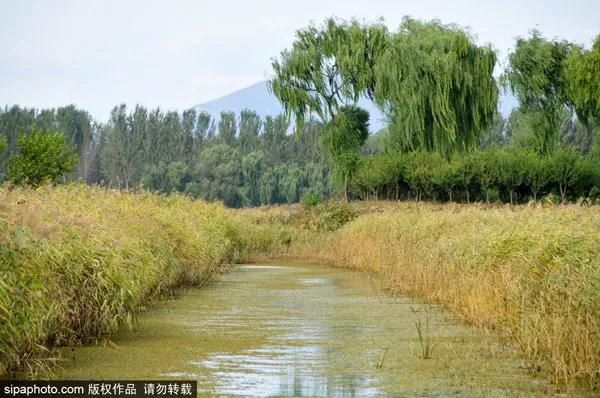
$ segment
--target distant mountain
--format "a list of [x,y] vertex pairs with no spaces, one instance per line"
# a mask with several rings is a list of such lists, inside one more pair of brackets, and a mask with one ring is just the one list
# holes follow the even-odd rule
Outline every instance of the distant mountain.
[[[212,115],[218,122],[221,111],[233,111],[238,114],[245,109],[250,109],[256,111],[263,119],[268,115],[274,116],[282,112],[283,108],[279,102],[273,95],[268,92],[266,81],[261,81],[245,88],[233,92],[217,99],[193,107],[198,110],[203,110]],[[375,105],[367,99],[363,99],[359,101],[359,105],[367,110],[370,115],[370,131],[374,132],[379,130],[385,125],[383,115]]]
[[[203,110],[212,115],[215,120],[219,121],[221,111],[233,111],[238,114],[245,109],[250,109],[256,111],[263,119],[268,115],[274,116],[282,112],[282,107],[276,98],[268,92],[266,81],[261,81],[249,86],[241,89],[214,100],[194,106],[198,110]],[[370,132],[376,132],[385,126],[385,119],[383,115],[373,102],[365,98],[359,100],[359,105],[367,110],[370,115]],[[519,104],[513,96],[502,92],[499,103],[500,110],[504,117],[508,116],[513,108]]]

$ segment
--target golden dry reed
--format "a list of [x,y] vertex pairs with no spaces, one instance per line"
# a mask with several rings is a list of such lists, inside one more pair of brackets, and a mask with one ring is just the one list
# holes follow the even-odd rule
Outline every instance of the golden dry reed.
[[469,323],[499,331],[518,347],[533,369],[545,369],[556,383],[579,384],[595,389],[600,381],[600,207],[581,207],[576,205],[541,207],[493,207],[451,204],[446,205],[401,203],[393,206],[385,206],[362,216],[333,233],[312,235],[300,231],[295,237],[295,243],[284,253],[312,259],[337,266],[378,273],[390,288],[400,293],[418,297],[447,306]]
[[183,285],[194,285],[204,282],[222,270],[223,264],[236,260],[255,246],[261,250],[267,250],[269,245],[261,240],[263,236],[270,238],[267,231],[261,232],[220,205],[193,201],[181,196],[162,196],[146,193],[134,194],[77,185],[55,187],[42,187],[38,190],[0,187],[0,378],[22,375],[32,377],[49,369],[56,355],[53,347],[80,342],[113,331],[123,324],[131,324],[134,312],[149,300]]

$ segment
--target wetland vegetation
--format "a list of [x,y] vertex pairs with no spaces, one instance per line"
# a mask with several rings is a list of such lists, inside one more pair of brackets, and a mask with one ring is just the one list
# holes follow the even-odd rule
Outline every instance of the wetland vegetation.
[[[600,35],[591,49],[562,40],[547,40],[536,30],[517,40],[501,77],[493,76],[497,53],[458,25],[405,18],[394,32],[383,24],[331,19],[298,31],[292,46],[273,59],[269,88],[283,106],[283,114],[262,119],[253,111],[223,112],[217,125],[206,112],[114,108],[107,123],[94,123],[88,113],[73,106],[43,111],[15,106],[0,111],[0,216],[0,377],[110,378],[194,377],[207,394],[267,393],[287,395],[377,395],[382,394],[541,395],[559,391],[593,395],[600,387],[600,125]],[[357,105],[360,98],[369,98],[386,114],[387,128],[370,136],[368,112]],[[510,90],[520,102],[507,121],[497,111],[499,91]],[[297,134],[286,134],[291,121]]]

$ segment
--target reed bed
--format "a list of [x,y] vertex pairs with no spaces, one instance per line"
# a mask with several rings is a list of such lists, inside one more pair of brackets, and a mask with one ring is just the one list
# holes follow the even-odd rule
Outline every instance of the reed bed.
[[180,286],[201,284],[222,271],[224,264],[235,261],[253,249],[266,250],[269,244],[264,242],[262,237],[272,238],[267,231],[259,231],[248,222],[236,216],[220,205],[193,201],[181,196],[162,196],[146,193],[135,194],[78,185],[43,187],[36,190],[4,187],[0,188],[0,377],[31,377],[46,373],[56,358],[54,347],[79,343],[113,331],[123,324],[131,324],[135,312],[153,298],[170,293]]
[[312,235],[305,232],[296,233],[295,243],[281,252],[288,255],[313,259],[336,266],[377,273],[391,290],[443,304],[471,324],[497,331],[519,349],[533,371],[547,373],[558,384],[582,385],[591,389],[598,389],[600,381],[600,207],[562,206],[493,206],[448,204],[444,205],[404,203],[375,207],[363,203],[363,215],[333,233]]

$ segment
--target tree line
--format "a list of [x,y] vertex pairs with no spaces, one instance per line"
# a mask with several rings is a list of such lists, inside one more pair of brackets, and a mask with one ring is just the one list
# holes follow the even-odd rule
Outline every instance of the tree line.
[[207,113],[190,109],[181,113],[137,106],[131,111],[124,104],[114,107],[106,123],[96,123],[86,111],[70,106],[48,110],[39,110],[12,106],[0,111],[0,137],[4,137],[5,149],[1,151],[0,178],[10,177],[8,160],[19,153],[19,137],[35,135],[40,132],[62,132],[68,145],[73,146],[78,159],[77,166],[67,176],[71,179],[80,179],[89,184],[99,184],[120,189],[142,188],[166,193],[179,192],[208,200],[220,200],[233,207],[296,202],[309,191],[326,198],[333,188],[329,182],[330,163],[326,154],[320,147],[321,125],[315,122],[306,122],[300,135],[288,135],[288,123],[284,116],[268,116],[263,120],[253,110],[244,110],[238,115],[232,112],[222,112],[219,120],[215,120]]
[[435,152],[418,151],[407,153],[396,152],[362,157],[357,169],[350,182],[351,190],[361,199],[379,199],[394,200],[405,199],[465,202],[480,201],[500,201],[513,204],[530,200],[538,201],[543,197],[549,198],[553,204],[581,198],[600,199],[600,158],[596,156],[583,156],[571,148],[562,148],[555,151],[550,155],[541,155],[530,149],[517,148],[501,149],[496,146],[464,154],[457,154],[448,160]]
[[[396,31],[390,31],[382,22],[368,23],[330,19],[320,26],[312,25],[298,32],[291,48],[283,51],[272,62],[274,74],[269,83],[272,91],[282,104],[287,115],[296,118],[298,126],[310,114],[318,115],[331,145],[326,146],[338,175],[342,176],[345,197],[350,189],[360,197],[398,197],[403,189],[417,197],[453,199],[453,191],[462,184],[467,202],[472,191],[479,199],[484,191],[487,199],[494,191],[498,199],[514,202],[523,198],[529,190],[535,199],[540,193],[559,191],[563,202],[568,196],[592,195],[598,192],[590,187],[597,182],[598,156],[584,156],[592,151],[600,120],[600,35],[590,50],[563,40],[547,40],[536,29],[526,38],[518,38],[508,58],[508,65],[499,80],[492,75],[497,62],[495,49],[488,45],[478,45],[471,34],[455,24],[444,24],[439,21],[420,21],[406,17]],[[356,104],[362,95],[371,98],[387,116],[388,126],[385,132],[370,138],[362,134],[368,122]],[[497,110],[500,89],[510,91],[519,99],[519,106],[506,121]],[[535,178],[524,172],[523,167],[544,168]],[[556,171],[566,167],[573,175],[567,183]],[[479,151],[490,146],[502,149]]]
[[[515,202],[555,193],[563,200],[595,195],[600,144],[597,132],[600,121],[600,35],[590,49],[560,39],[548,40],[534,29],[527,38],[518,38],[501,78],[493,77],[497,54],[490,45],[478,45],[471,34],[457,25],[405,18],[396,31],[391,31],[381,22],[367,23],[329,19],[321,26],[313,25],[298,31],[293,46],[272,60],[273,74],[268,87],[282,105],[285,113],[261,119],[254,111],[222,112],[218,120],[194,109],[178,112],[121,105],[114,107],[106,124],[95,122],[87,112],[72,106],[42,111],[14,106],[0,109],[0,177],[27,182],[26,172],[40,172],[28,165],[26,156],[8,161],[24,151],[18,144],[34,146],[32,140],[20,140],[18,136],[39,132],[61,132],[78,159],[77,165],[61,177],[123,189],[142,188],[166,193],[177,192],[209,200],[220,200],[233,207],[295,202],[308,192],[323,198],[341,193],[345,197],[412,197],[445,200],[499,200]],[[368,135],[369,114],[356,105],[362,96],[372,99],[387,117],[387,127],[376,135]],[[514,93],[520,103],[506,120],[497,110],[500,89]],[[561,180],[555,171],[563,166],[577,171],[570,181]],[[72,163],[68,153],[59,150],[57,136],[47,146],[64,155],[64,165]],[[290,119],[294,118],[296,134],[287,135]],[[543,178],[526,174],[543,167]],[[40,150],[27,150],[29,158]]]

